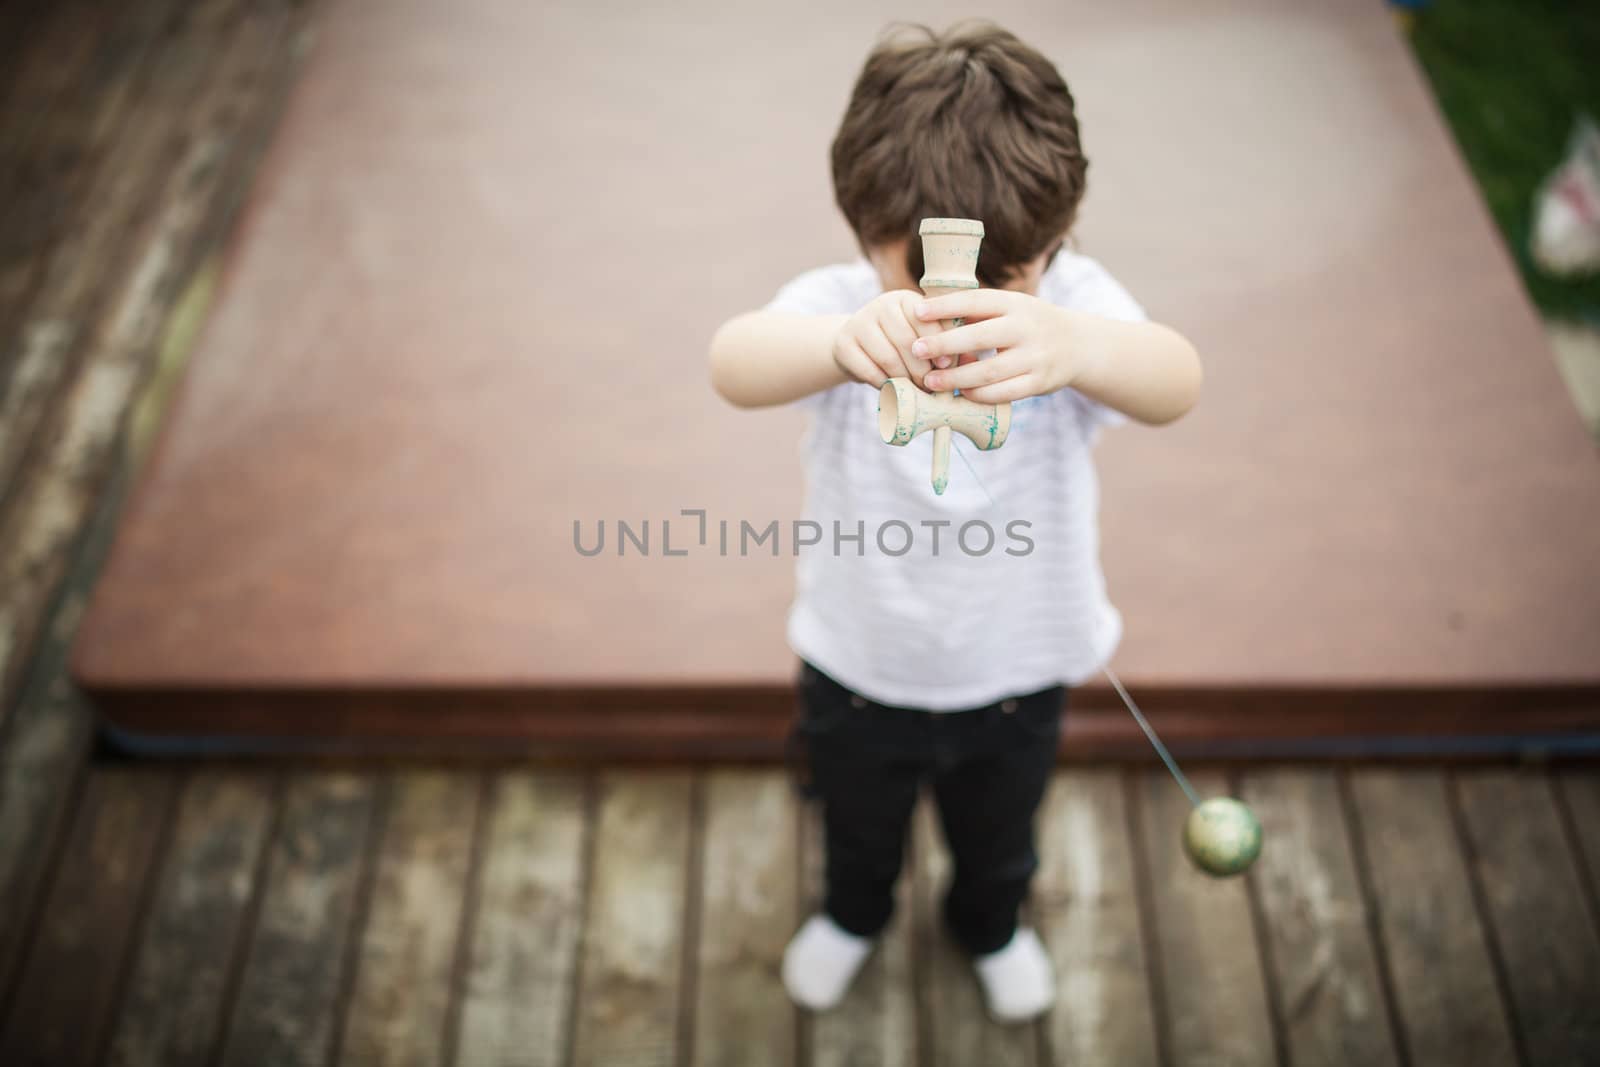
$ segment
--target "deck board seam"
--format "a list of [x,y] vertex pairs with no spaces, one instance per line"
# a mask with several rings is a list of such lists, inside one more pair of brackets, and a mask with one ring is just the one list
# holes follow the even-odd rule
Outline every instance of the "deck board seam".
[[1567,793],[1566,782],[1556,775],[1548,774],[1546,778],[1569,853],[1573,857],[1577,874],[1593,927],[1600,937],[1600,873],[1592,868],[1580,837]]
[[915,1062],[921,1067],[938,1067],[935,1054],[934,1024],[928,1001],[932,995],[932,963],[936,955],[929,931],[934,931],[937,914],[928,915],[917,882],[922,876],[922,849],[927,842],[921,842],[915,828],[918,817],[917,806],[934,803],[927,789],[920,787],[906,831],[900,877],[909,881],[905,899],[909,925],[908,942],[912,981],[916,1046],[914,1050]]
[[[1247,906],[1266,995],[1265,999],[1275,1058],[1280,1067],[1290,1067],[1291,1060],[1280,978],[1271,947],[1271,934],[1266,916],[1256,873],[1252,872],[1243,876]],[[1229,794],[1236,797],[1242,795],[1242,774],[1236,770],[1230,770],[1226,778]]]
[[218,1017],[214,1025],[214,1034],[205,1062],[212,1067],[220,1067],[231,1033],[234,1015],[264,903],[274,847],[282,830],[287,792],[288,772],[274,769],[269,794],[270,811],[258,853],[252,866],[251,888],[240,919],[218,1003]]
[[[807,877],[811,848],[808,840],[807,821],[809,810],[807,798],[796,789],[794,776],[785,769],[778,772],[783,775],[785,786],[794,798],[791,827],[795,842],[794,859],[795,899],[797,903],[796,924],[804,923],[816,906]],[[813,1029],[810,1012],[797,1009],[793,1014],[793,1035],[796,1067],[811,1067],[814,1062]]]
[[[0,754],[7,752],[16,741],[21,705],[37,690],[41,700],[49,700],[49,688],[66,677],[65,660],[58,676],[46,678],[39,674],[45,644],[52,629],[59,625],[73,595],[71,588],[75,572],[84,567],[97,573],[103,563],[115,523],[125,501],[129,483],[125,450],[119,445],[113,457],[107,482],[86,518],[72,536],[62,577],[52,590],[39,621],[34,648],[29,651],[16,676],[17,682],[9,696],[0,689]],[[0,1030],[8,1019],[17,984],[37,930],[37,921],[59,869],[70,828],[77,814],[90,771],[94,729],[85,708],[72,726],[67,766],[42,835],[47,854],[42,869],[28,879],[23,904],[12,921],[25,924],[22,936],[12,944],[10,958],[0,958]]]
[[566,1028],[562,1062],[569,1067],[576,1063],[577,1037],[581,1006],[583,967],[590,915],[590,900],[596,862],[600,800],[599,774],[591,769],[582,773],[582,827],[577,894],[577,927],[570,978],[570,994],[568,998]]
[[367,830],[345,946],[340,963],[339,979],[332,1005],[326,1063],[340,1065],[361,960],[362,950],[373,904],[382,843],[389,821],[389,812],[393,789],[393,771],[386,769],[375,776],[373,804],[367,823]]
[[1521,1067],[1535,1067],[1530,1062],[1522,1021],[1514,999],[1507,964],[1479,870],[1478,853],[1473,843],[1461,800],[1458,776],[1453,768],[1446,768],[1442,773],[1447,809],[1467,873],[1468,886],[1480,930],[1483,935],[1492,974],[1518,1062]]
[[466,986],[472,963],[473,939],[481,903],[483,870],[488,850],[490,808],[494,795],[492,774],[478,771],[476,797],[467,868],[462,892],[461,911],[458,921],[450,974],[449,990],[440,1049],[440,1064],[452,1067],[458,1059]]
[[92,1035],[91,1046],[94,1050],[92,1062],[103,1063],[108,1060],[118,1021],[126,1002],[135,964],[149,932],[158,891],[173,847],[181,801],[191,787],[195,773],[192,766],[186,766],[173,773],[164,768],[142,770],[138,773],[163,776],[165,794],[160,828],[144,873],[120,959],[113,962],[117,972],[102,1013],[99,1033]]
[[1381,906],[1372,877],[1364,832],[1359,811],[1352,792],[1346,767],[1336,767],[1334,772],[1354,869],[1364,908],[1364,923],[1374,954],[1381,999],[1399,1067],[1412,1067],[1412,1056],[1399,1009],[1387,944],[1382,931]]
[[688,803],[688,830],[682,938],[680,945],[677,1062],[684,1067],[689,1067],[694,1061],[698,1005],[699,965],[705,869],[705,825],[707,817],[707,785],[705,771],[696,769],[691,776]]
[[1119,775],[1124,795],[1125,831],[1128,835],[1133,866],[1136,905],[1141,939],[1146,953],[1146,988],[1152,1012],[1157,1059],[1161,1067],[1174,1067],[1172,1026],[1162,970],[1162,955],[1159,925],[1154,897],[1154,889],[1142,823],[1144,805],[1138,768],[1123,766]]
[[29,900],[23,910],[28,920],[22,938],[14,945],[14,956],[8,961],[0,961],[7,973],[0,975],[0,1039],[10,1029],[11,1017],[28,961],[35,949],[40,933],[40,919],[62,868],[65,864],[72,827],[81,813],[90,775],[90,762],[85,758],[79,761],[71,776],[66,799],[59,813],[58,821],[50,838],[44,870],[36,880]]

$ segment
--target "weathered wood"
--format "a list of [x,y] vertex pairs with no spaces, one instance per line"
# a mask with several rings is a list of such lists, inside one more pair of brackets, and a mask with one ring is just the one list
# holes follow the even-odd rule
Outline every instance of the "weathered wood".
[[[1153,900],[1156,938],[1171,1058],[1174,1064],[1226,1063],[1235,1067],[1276,1064],[1277,1058],[1268,1000],[1245,879],[1215,879],[1195,869],[1182,850],[1181,833],[1191,805],[1163,768],[1141,771],[1139,793],[1140,827]],[[1228,794],[1226,779],[1218,772],[1195,771],[1190,778],[1203,797]],[[1263,850],[1275,846],[1269,838]]]
[[1033,887],[1032,914],[1056,967],[1057,1004],[1043,1026],[1051,1061],[1061,1064],[1114,1064],[1125,1067],[1157,1064],[1158,1050],[1148,971],[1149,957],[1144,944],[1122,776],[1117,770],[1084,768],[1055,775],[1038,818],[1040,866]]
[[329,1058],[337,1023],[335,1016],[349,942],[359,931],[354,930],[358,887],[366,864],[368,840],[373,831],[377,791],[371,778],[348,773],[316,773],[297,776],[288,785],[279,825],[271,846],[259,914],[226,1035],[223,1062],[241,1067],[323,1063]]
[[65,644],[82,606],[81,596],[52,625],[52,642],[40,659],[56,658],[54,677],[44,677],[26,687],[7,727],[0,751],[0,990],[7,989],[29,929],[46,864],[67,815],[71,795],[89,746],[92,713],[65,679]]
[[796,1011],[783,988],[779,972],[783,951],[798,919],[797,821],[790,782],[780,773],[769,770],[715,770],[705,778],[704,845],[701,880],[693,1063],[703,1065],[788,1067],[796,1062]]
[[1406,1052],[1411,1064],[1456,1067],[1503,1065],[1518,1061],[1472,892],[1469,874],[1449,809],[1443,777],[1437,769],[1362,769],[1349,775],[1358,852],[1368,872],[1376,912]]
[[[75,233],[58,255],[17,337],[26,349],[15,356],[31,369],[17,372],[31,384],[23,392],[7,391],[6,445],[0,445],[0,469],[14,476],[0,480],[9,491],[0,519],[0,709],[13,693],[20,663],[37,635],[41,607],[60,578],[67,547],[103,484],[131,400],[150,363],[164,314],[199,255],[199,244],[219,231],[218,217],[231,212],[268,123],[263,119],[276,89],[292,68],[284,28],[297,24],[274,6],[245,14],[207,79],[180,93],[168,92],[163,108],[187,115],[182,152],[168,160],[172,147],[165,139],[143,161],[120,157],[111,171],[141,172],[157,167],[162,178],[155,196],[129,196],[127,205],[98,204],[87,229]],[[127,223],[136,208],[137,239],[124,256],[115,252],[100,220],[116,217]],[[45,395],[59,397],[53,404],[37,403]],[[120,264],[107,280],[107,263]]]
[[219,0],[172,11],[175,33],[149,40],[169,14],[170,0],[111,6],[122,14],[91,61],[106,64],[79,74],[80,88],[40,125],[42,136],[24,149],[23,172],[11,196],[14,224],[24,228],[0,259],[0,487],[10,484],[38,428],[49,418],[61,383],[72,375],[74,343],[94,313],[94,298],[113,284],[128,248],[130,223],[170,165],[172,133],[185,121],[203,73],[218,51],[215,31],[196,41],[190,27],[212,29]]
[[573,1058],[576,1065],[636,1065],[671,1064],[677,1062],[682,980],[690,842],[691,778],[686,773],[605,774],[600,781],[593,861],[579,971]]
[[463,906],[481,785],[475,774],[438,771],[400,773],[392,781],[370,905],[358,959],[353,993],[344,1023],[340,1061],[361,1064],[430,1064],[441,1062]]
[[243,951],[242,932],[277,798],[272,778],[265,774],[201,770],[185,783],[169,848],[113,1034],[109,1062],[128,1067],[178,1067],[211,1063],[221,1034],[223,999],[234,956]]
[[[808,1035],[812,1067],[855,1067],[866,1063],[882,1067],[911,1067],[918,1062],[918,1029],[912,937],[913,925],[914,846],[908,841],[905,870],[896,887],[896,911],[843,1002],[829,1012],[804,1017],[801,1025]],[[825,854],[820,808],[809,804],[801,811],[801,849],[803,914],[809,916],[821,907],[824,886]]]
[[10,1008],[0,1051],[0,1061],[9,1065],[92,1063],[100,1059],[105,1034],[113,1013],[125,957],[131,947],[158,847],[172,812],[176,781],[170,772],[103,768],[90,776],[66,844],[66,848]]
[[[59,828],[63,800],[88,744],[90,713],[68,680],[68,646],[120,510],[127,470],[115,440],[120,404],[102,390],[106,378],[80,384],[43,462],[8,501],[19,505],[0,514],[0,716],[9,716],[0,769],[0,976],[15,967],[15,934],[32,915],[40,864]],[[48,125],[42,142],[5,139],[6,148],[24,154],[18,159],[53,197],[68,196],[90,163],[108,173],[163,172],[170,161],[171,144],[143,145],[141,158],[129,158],[124,151],[149,132],[146,124],[120,122],[134,96],[148,108],[158,103],[132,86],[150,36],[170,5],[92,5],[92,22],[86,21],[85,5],[54,5],[46,31],[29,52],[39,58],[41,77],[68,79],[58,88],[79,94],[60,108],[38,95],[10,99]],[[0,375],[0,452],[9,458],[0,468],[14,472],[40,418],[53,409],[40,383],[66,366],[61,315],[76,311],[52,294],[33,310],[26,354],[11,349],[14,322],[0,314],[0,365],[16,375]],[[9,227],[0,232],[0,259],[9,262],[14,253],[39,264],[68,255],[83,261],[83,282],[98,287],[114,274],[112,245],[118,241],[105,227],[126,224],[130,209],[107,195],[95,199],[95,209],[62,249],[34,247]],[[56,221],[53,214],[8,197],[8,221],[25,215],[28,227]],[[64,581],[54,582],[86,525],[91,533]],[[168,97],[165,111],[209,115],[190,98]],[[226,168],[202,176],[192,193],[200,197],[218,187]],[[40,89],[31,81],[15,88],[25,95]],[[157,224],[155,235],[170,238],[172,228]],[[47,614],[55,621],[42,633],[39,619]],[[160,67],[161,42],[150,65]]]
[[6,139],[16,135],[21,112],[27,109],[17,107],[14,94],[30,52],[41,36],[43,16],[66,5],[61,3],[49,4],[42,0],[13,0],[0,6],[0,143],[7,143]]
[[[38,12],[12,12],[28,22],[29,42],[9,42],[20,58],[8,81],[0,140],[0,456],[11,436],[13,399],[30,388],[26,379],[39,365],[18,368],[9,351],[24,286],[16,280],[12,266],[32,267],[49,256],[52,215],[30,202],[18,185],[26,179],[56,195],[90,162],[101,162],[88,148],[120,113],[146,58],[146,49],[169,5],[158,3],[129,5],[73,4],[34,5]],[[30,928],[41,872],[61,827],[65,803],[88,745],[90,713],[67,679],[68,647],[111,532],[125,485],[114,476],[99,501],[84,500],[94,549],[81,553],[57,591],[44,582],[24,604],[11,599],[18,577],[0,567],[0,721],[7,721],[0,757],[0,989],[9,988],[21,932]],[[57,515],[45,515],[65,561],[80,530]],[[10,479],[0,474],[0,530]]]
[[523,1067],[558,1067],[567,1061],[578,945],[582,927],[587,805],[585,780],[574,774],[516,772],[498,775],[491,783],[485,853],[472,947],[463,994],[457,1062],[462,1067],[491,1067],[501,1064]]
[[[105,4],[87,0],[71,0],[53,5],[32,26],[33,39],[22,44],[6,95],[0,146],[0,260],[0,337],[9,342],[17,311],[35,287],[61,233],[84,206],[83,188],[89,178],[114,157],[117,129],[160,52],[159,32],[175,5],[168,0],[136,4]],[[13,366],[0,358],[0,395],[4,392]]]
[[1600,768],[1592,764],[1560,769],[1555,775],[1556,786],[1567,811],[1570,829],[1576,841],[1578,852],[1577,859],[1582,870],[1592,913],[1600,920]]
[[1515,1022],[1527,1061],[1536,1064],[1600,1064],[1600,940],[1548,776],[1543,772],[1496,769],[1457,773],[1456,782],[1471,857],[1509,987]]
[[1284,1027],[1290,1061],[1298,1067],[1312,1065],[1380,1067],[1398,1062],[1398,1053],[1370,931],[1369,918],[1350,846],[1338,781],[1331,768],[1253,768],[1244,775],[1239,794],[1261,820],[1267,845],[1252,874],[1264,921],[1273,990]]
[[90,743],[92,712],[67,676],[69,649],[96,573],[112,538],[129,479],[120,463],[101,497],[50,613],[51,622],[30,664],[19,699],[8,720],[0,722],[0,990],[8,989],[25,933],[30,930],[45,863],[65,821],[68,805]]
[[918,962],[917,991],[928,1038],[927,1055],[931,1064],[959,1067],[978,1063],[997,1067],[1037,1064],[1039,1051],[1039,1024],[1001,1025],[989,1018],[969,956],[949,936],[943,925],[941,902],[951,867],[930,794],[922,799],[913,817],[914,850],[914,923]]

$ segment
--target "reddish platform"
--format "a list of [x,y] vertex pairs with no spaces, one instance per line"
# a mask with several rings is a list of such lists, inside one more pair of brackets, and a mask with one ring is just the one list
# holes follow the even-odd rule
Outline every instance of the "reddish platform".
[[[888,15],[860,2],[761,14],[753,5],[690,3],[621,14],[475,1],[449,5],[334,0],[228,255],[216,306],[149,465],[141,475],[75,648],[75,674],[115,727],[142,734],[523,740],[536,746],[713,754],[770,750],[782,730],[792,661],[781,637],[791,559],[660,556],[660,521],[702,507],[712,521],[793,519],[799,504],[796,413],[730,411],[707,388],[703,349],[721,318],[762,302],[794,272],[855,251],[832,207],[825,152],[857,66]],[[1080,243],[1203,350],[1209,383],[1197,412],[1170,430],[1112,430],[1102,446],[1106,571],[1128,631],[1117,665],[1179,736],[1571,730],[1600,723],[1600,464],[1557,377],[1540,328],[1402,39],[1379,3],[1188,5],[1147,0],[1123,6],[1001,3],[991,14],[1056,57],[1078,96],[1092,172]],[[573,522],[651,521],[652,556],[582,558],[573,550]],[[1082,714],[1070,735],[1085,752],[1129,739],[1123,719]],[[936,1],[920,17],[942,26],[965,9]]]

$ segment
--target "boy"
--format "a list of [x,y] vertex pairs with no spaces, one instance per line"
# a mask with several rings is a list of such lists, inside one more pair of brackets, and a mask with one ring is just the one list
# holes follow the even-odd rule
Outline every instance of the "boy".
[[[1069,89],[1049,60],[991,24],[966,24],[942,34],[906,27],[882,40],[866,61],[831,151],[837,200],[866,258],[810,271],[785,284],[766,308],[738,316],[720,327],[710,346],[713,384],[734,405],[763,406],[803,400],[813,415],[806,442],[807,517],[833,536],[800,558],[787,635],[800,660],[800,723],[825,827],[826,893],[822,911],[805,922],[786,950],[782,979],[795,1002],[818,1011],[838,1003],[890,916],[908,822],[921,783],[931,784],[955,872],[942,906],[947,927],[974,961],[990,1014],[1005,1022],[1033,1018],[1054,1003],[1052,965],[1035,933],[1017,922],[1035,868],[1034,821],[1056,754],[1067,687],[1094,675],[1120,639],[1121,618],[1107,600],[1098,560],[1097,485],[1089,451],[1100,427],[1131,418],[1151,425],[1172,421],[1194,405],[1202,374],[1194,348],[1176,332],[1152,322],[1102,267],[1063,246],[1085,187],[1086,164]],[[1011,432],[1003,448],[981,454],[956,436],[949,492],[935,497],[929,484],[931,432],[898,449],[877,438],[877,390],[901,375],[931,392],[955,390],[980,403],[1013,402]],[[977,268],[982,288],[925,300],[915,286],[923,270],[918,228],[922,217],[974,217],[986,225]],[[1003,547],[975,528],[1009,533]],[[942,332],[940,319],[966,322]]]

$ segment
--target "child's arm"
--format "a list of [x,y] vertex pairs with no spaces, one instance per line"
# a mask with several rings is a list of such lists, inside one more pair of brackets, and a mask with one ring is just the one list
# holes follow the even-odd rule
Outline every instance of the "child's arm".
[[833,339],[848,316],[815,316],[776,311],[750,311],[726,322],[713,336],[710,354],[712,386],[727,400],[739,407],[758,407],[786,403],[845,381],[847,376],[832,356]]
[[1175,330],[1156,322],[1128,322],[1075,312],[1067,312],[1075,319],[1073,344],[1084,353],[1069,384],[1083,394],[1144,423],[1155,425],[1171,422],[1189,411],[1197,401],[1203,373],[1195,346]]
[[764,310],[742,313],[719,328],[711,341],[710,364],[713,387],[728,401],[743,408],[782,404],[853,379],[880,387],[889,377],[908,376],[920,381],[928,363],[911,357],[910,350],[918,337],[939,333],[938,322],[920,322],[911,310],[923,297],[905,290],[883,293],[853,315],[806,315]]
[[1200,359],[1192,344],[1174,330],[1156,323],[1119,321],[1061,307],[1035,297],[1005,290],[979,289],[930,299],[915,312],[925,320],[965,317],[968,324],[916,342],[913,352],[924,359],[995,348],[996,356],[952,369],[931,371],[924,385],[933,392],[959,388],[969,399],[988,404],[1052,392],[1068,386],[1141,422],[1160,425],[1180,417],[1195,404],[1202,378]]

